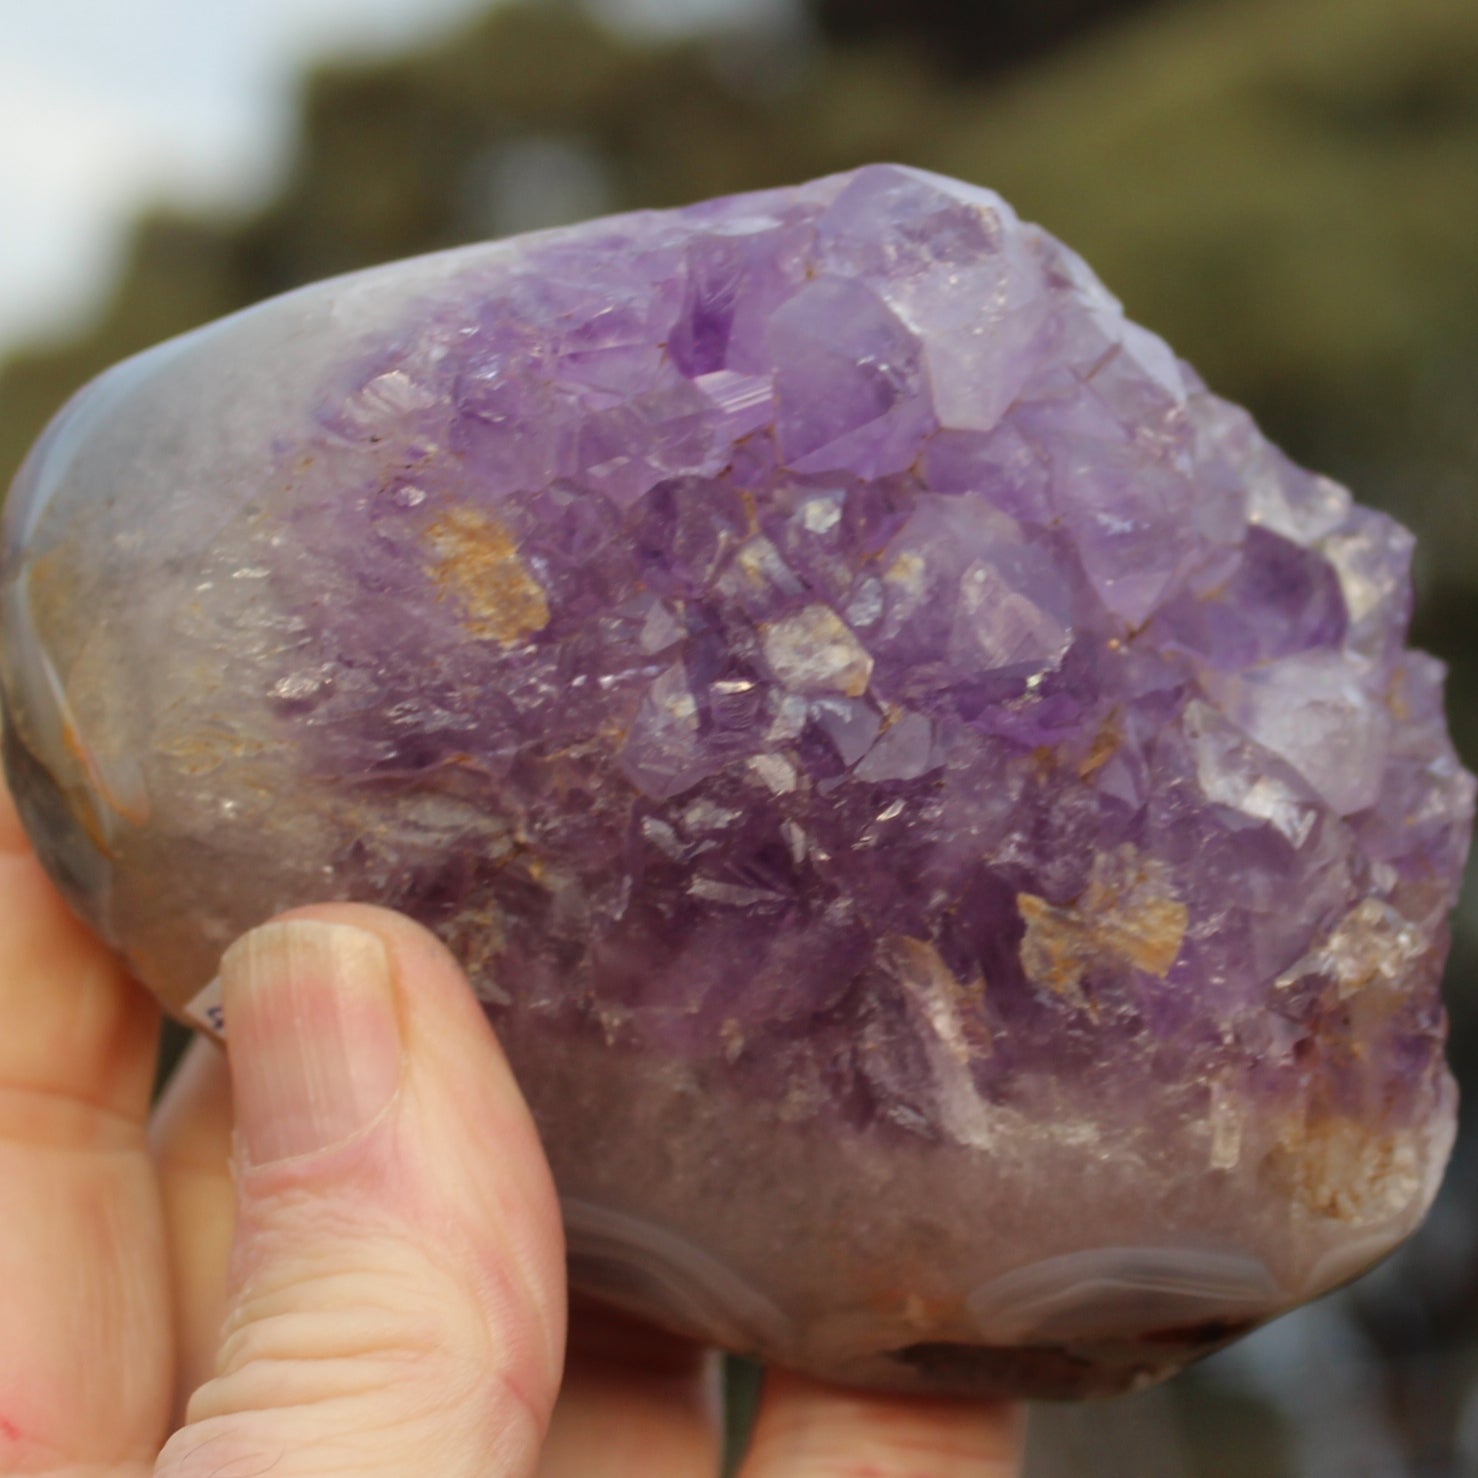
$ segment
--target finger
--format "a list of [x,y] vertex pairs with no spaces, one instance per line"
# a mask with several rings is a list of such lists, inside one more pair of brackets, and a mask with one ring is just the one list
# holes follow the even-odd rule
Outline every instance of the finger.
[[211,1375],[225,1306],[228,1261],[235,1223],[235,1188],[230,1166],[232,1111],[228,1068],[223,1052],[203,1036],[191,1044],[154,1112],[150,1135],[160,1185],[170,1266],[176,1359],[173,1412],[181,1418],[189,1395]]
[[236,1115],[236,1223],[222,1336],[212,1376],[189,1401],[188,1420],[160,1458],[159,1478],[270,1470],[276,1478],[337,1474],[531,1475],[558,1387],[564,1335],[563,1243],[557,1201],[534,1126],[490,1029],[457,966],[432,936],[404,919],[372,908],[344,905],[306,909],[249,934],[226,954],[221,972]]
[[581,1305],[572,1310],[565,1377],[538,1469],[539,1478],[687,1478],[719,1471],[721,1403],[717,1355],[598,1305]]
[[1003,1402],[970,1404],[962,1402],[850,1392],[778,1370],[767,1375],[749,1451],[740,1471],[740,1478],[1019,1478],[1024,1422],[1018,1407]]
[[145,1131],[158,1031],[158,1012],[144,992],[73,916],[31,853],[8,795],[0,783],[0,1189],[0,1473],[71,1467],[113,1471],[152,1461],[167,1420],[171,1357],[162,1221]]

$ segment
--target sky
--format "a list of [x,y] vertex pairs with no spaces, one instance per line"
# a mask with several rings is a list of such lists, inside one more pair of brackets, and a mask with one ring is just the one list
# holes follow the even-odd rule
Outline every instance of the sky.
[[[161,202],[191,208],[242,208],[267,197],[285,165],[293,134],[296,85],[305,64],[326,56],[368,54],[431,41],[489,4],[489,0],[0,0],[0,317],[0,356],[10,344],[80,329],[96,309],[119,262],[126,224],[142,206]],[[784,0],[587,0],[593,9],[636,31],[659,32],[691,28],[744,12],[779,8]]]

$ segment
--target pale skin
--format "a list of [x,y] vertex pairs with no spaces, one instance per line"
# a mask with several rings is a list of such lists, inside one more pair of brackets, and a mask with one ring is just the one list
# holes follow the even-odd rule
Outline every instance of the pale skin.
[[[346,904],[300,910],[233,947],[222,967],[230,1047],[197,1041],[150,1118],[159,1008],[69,913],[29,850],[7,795],[0,791],[0,1473],[80,1478],[358,1478],[472,1478],[705,1478],[718,1472],[721,1429],[714,1354],[595,1309],[568,1310],[558,1206],[536,1132],[494,1037],[455,963],[426,932],[395,914]],[[743,1478],[1007,1478],[1020,1472],[1020,1415],[1011,1406],[864,1396],[777,1371],[768,1375]],[[291,1044],[298,1025],[328,1022],[346,1054],[305,1070]]]

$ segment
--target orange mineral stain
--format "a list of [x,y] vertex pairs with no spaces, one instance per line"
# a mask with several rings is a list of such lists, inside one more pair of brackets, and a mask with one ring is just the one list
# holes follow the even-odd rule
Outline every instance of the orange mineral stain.
[[1172,893],[1167,868],[1127,845],[1096,860],[1086,892],[1071,905],[1055,905],[1035,895],[1023,893],[1016,900],[1027,930],[1022,944],[1022,962],[1029,979],[1061,996],[1079,998],[1084,975],[1098,964],[1126,965],[1164,979],[1179,954],[1190,919],[1186,905]]
[[453,601],[462,609],[464,629],[473,637],[511,647],[546,626],[551,616],[545,592],[518,555],[516,543],[505,527],[478,511],[462,508],[442,515],[432,523],[422,538],[435,559],[430,571],[441,599]]

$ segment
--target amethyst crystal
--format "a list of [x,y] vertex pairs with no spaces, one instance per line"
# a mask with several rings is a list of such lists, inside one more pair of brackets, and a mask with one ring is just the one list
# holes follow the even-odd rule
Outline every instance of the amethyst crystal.
[[1115,303],[1079,259],[986,191],[899,167],[873,167],[799,187],[539,234],[369,271],[282,298],[124,363],[79,395],[38,445],[12,496],[0,575],[7,765],[35,839],[70,896],[169,1003],[186,1003],[238,931],[289,905],[345,896],[399,907],[434,927],[466,961],[533,1103],[566,1201],[576,1284],[694,1335],[829,1376],[878,1386],[1072,1395],[1138,1386],[1369,1265],[1416,1225],[1434,1192],[1454,1128],[1438,981],[1474,795],[1443,728],[1439,664],[1407,649],[1409,535],[1287,459]]

